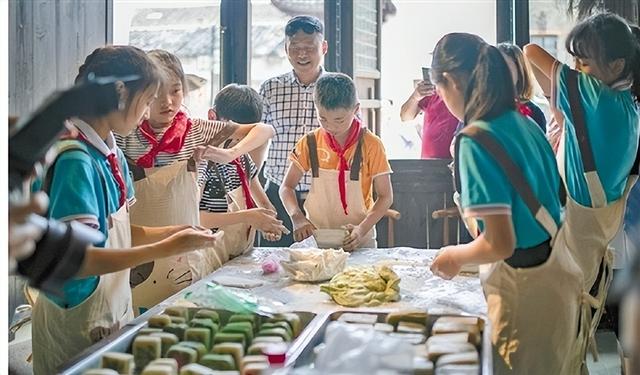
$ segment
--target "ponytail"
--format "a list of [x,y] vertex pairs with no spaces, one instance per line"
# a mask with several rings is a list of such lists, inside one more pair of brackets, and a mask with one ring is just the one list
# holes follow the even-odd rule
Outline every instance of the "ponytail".
[[632,90],[631,88],[632,93],[635,97],[637,105],[640,105],[640,27],[634,25],[630,25],[632,33],[635,38],[635,52],[634,57],[631,64],[631,72],[633,81]]
[[465,115],[464,119],[465,125],[476,120],[488,120],[496,117],[509,110],[515,110],[515,90],[511,72],[502,54],[496,47],[486,44],[480,48],[475,66],[469,78],[465,93]]

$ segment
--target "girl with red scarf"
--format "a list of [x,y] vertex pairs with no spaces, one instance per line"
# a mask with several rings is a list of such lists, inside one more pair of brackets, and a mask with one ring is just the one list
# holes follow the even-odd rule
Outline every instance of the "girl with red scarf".
[[[153,50],[147,54],[165,74],[155,101],[151,105],[148,119],[141,122],[137,129],[128,136],[117,138],[117,143],[126,156],[135,181],[138,204],[132,207],[131,214],[132,221],[141,225],[158,226],[173,224],[205,225],[201,217],[201,211],[207,212],[216,209],[202,192],[208,178],[215,177],[206,173],[207,163],[203,159],[224,163],[230,162],[249,152],[255,152],[260,160],[269,139],[274,135],[273,127],[253,121],[242,124],[190,118],[183,106],[186,79],[180,61],[175,55],[163,50]],[[170,258],[164,261],[145,265],[131,271],[131,281],[136,312],[142,312],[211,272],[222,264],[212,249],[205,249],[183,257]],[[242,216],[244,220],[262,232],[277,233],[280,229],[280,223],[268,208],[255,207]],[[238,140],[233,147],[219,150],[217,141],[221,137]],[[208,228],[218,228],[227,223],[208,220],[206,224]]]
[[[316,229],[347,229],[342,248],[349,251],[359,248],[376,248],[375,224],[383,217],[394,200],[390,179],[391,169],[381,140],[367,130],[356,116],[359,110],[355,85],[349,77],[340,73],[328,73],[321,76],[316,83],[314,99],[321,127],[309,133],[298,142],[290,156],[291,163],[280,191],[281,200],[292,220],[295,240],[300,241],[312,235]],[[304,205],[306,217],[296,202],[295,187],[308,170],[312,173],[312,184]],[[375,188],[376,200],[372,199]]]

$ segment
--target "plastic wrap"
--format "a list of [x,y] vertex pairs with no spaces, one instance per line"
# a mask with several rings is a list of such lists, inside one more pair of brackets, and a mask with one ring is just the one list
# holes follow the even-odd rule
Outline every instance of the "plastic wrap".
[[326,249],[328,250],[314,249],[292,249],[288,252],[290,256],[289,261],[281,261],[282,267],[288,272],[292,279],[298,281],[313,282],[329,280],[338,273],[342,272],[345,267],[349,253],[342,250]]

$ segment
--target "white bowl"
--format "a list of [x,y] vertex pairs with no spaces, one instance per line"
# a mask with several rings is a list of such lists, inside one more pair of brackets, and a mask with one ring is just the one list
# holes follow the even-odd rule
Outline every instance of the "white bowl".
[[319,248],[325,249],[329,248],[338,249],[342,248],[346,232],[344,229],[318,229],[314,231],[314,237]]

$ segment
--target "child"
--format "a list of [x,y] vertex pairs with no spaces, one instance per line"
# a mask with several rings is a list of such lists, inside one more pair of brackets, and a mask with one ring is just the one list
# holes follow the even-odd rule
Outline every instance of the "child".
[[140,76],[137,81],[119,85],[118,90],[123,109],[98,118],[71,119],[78,132],[77,139],[64,141],[59,144],[60,153],[48,173],[45,186],[50,196],[49,216],[61,220],[75,220],[99,229],[106,237],[106,242],[97,244],[98,248],[87,251],[80,274],[77,279],[67,282],[60,297],[41,293],[33,309],[33,331],[32,336],[34,367],[34,374],[57,374],[56,367],[88,347],[122,327],[133,317],[131,293],[129,286],[129,268],[155,259],[179,254],[205,246],[211,246],[214,238],[209,231],[186,229],[182,226],[151,228],[129,225],[128,206],[134,202],[134,191],[124,156],[115,144],[112,131],[125,135],[132,131],[145,115],[156,95],[160,74],[151,60],[139,49],[127,46],[110,46],[97,49],[87,57],[78,74],[76,82],[86,80],[89,75],[104,76]]
[[[213,259],[210,263],[217,267],[225,263],[231,258],[250,250],[254,241],[256,229],[261,230],[267,240],[277,241],[283,233],[289,233],[279,220],[277,225],[272,227],[269,223],[275,219],[276,212],[261,186],[257,175],[259,170],[249,155],[245,154],[228,163],[216,163],[210,162],[205,173],[205,183],[200,204],[200,223],[209,228],[218,228],[215,251],[209,254]],[[232,121],[232,126],[254,123],[261,120],[263,104],[261,96],[249,86],[230,84],[223,88],[214,99],[215,117],[223,121]],[[223,150],[229,147],[234,147],[239,139],[231,137],[216,139],[216,146],[221,145]],[[268,214],[268,220],[263,220],[263,213]]]
[[532,100],[534,93],[534,78],[531,71],[531,67],[529,63],[525,58],[521,49],[516,45],[508,43],[501,43],[496,46],[512,62],[515,67],[516,73],[516,80],[515,78],[517,106],[520,113],[529,117],[536,122],[542,131],[546,133],[546,120],[543,112]]
[[[539,46],[532,44],[525,47],[525,54],[539,72],[538,76],[550,81],[552,107],[556,121],[561,128],[557,154],[559,169],[568,193],[566,211],[567,241],[585,275],[585,287],[595,298],[594,304],[595,312],[591,334],[595,332],[611,278],[612,255],[607,249],[620,227],[629,190],[635,181],[638,171],[631,168],[637,155],[640,132],[638,103],[640,99],[640,33],[637,27],[632,28],[621,18],[611,13],[602,13],[590,17],[575,26],[567,37],[566,48],[575,60],[575,70],[559,62]],[[545,81],[541,86],[550,86]]]
[[487,44],[477,36],[463,33],[445,35],[437,44],[433,53],[432,73],[436,87],[451,112],[466,125],[457,137],[455,160],[457,189],[464,218],[477,218],[481,232],[471,243],[444,247],[430,267],[435,274],[447,279],[454,277],[464,264],[483,264],[480,274],[488,306],[494,357],[493,362],[496,374],[579,374],[584,339],[579,321],[581,306],[579,302],[582,293],[581,274],[562,241],[561,208],[558,192],[561,181],[556,167],[552,149],[537,126],[516,111],[515,92],[509,69],[503,56],[497,48]]
[[[116,137],[117,142],[130,162],[134,175],[138,204],[132,210],[131,216],[134,223],[141,225],[158,226],[177,224],[199,225],[200,186],[204,185],[206,162],[195,163],[195,159],[200,159],[214,152],[214,159],[229,157],[233,159],[247,152],[264,148],[274,133],[273,128],[264,124],[236,124],[232,126],[226,122],[191,119],[183,108],[184,93],[187,89],[186,78],[179,60],[175,55],[163,50],[153,50],[147,54],[165,74],[166,78],[160,88],[157,100],[151,105],[149,119],[142,122],[134,132],[124,137]],[[185,257],[175,257],[132,269],[131,282],[136,313],[151,307],[211,272],[218,267],[205,261],[211,256],[209,249],[191,253]],[[212,149],[207,145],[212,139],[233,128],[232,136],[241,140],[235,147],[224,150]],[[274,230],[280,224],[269,210],[254,210],[246,217],[262,223],[260,229]]]
[[[338,73],[328,73],[321,76],[316,83],[314,100],[321,128],[311,132],[299,140],[290,156],[291,163],[279,192],[283,203],[292,220],[295,240],[300,241],[312,235],[314,229],[340,229],[344,226],[349,234],[345,236],[343,248],[348,251],[361,247],[376,247],[375,226],[392,204],[393,196],[390,179],[391,169],[381,140],[367,130],[356,116],[359,110],[355,84],[348,76]],[[313,176],[310,190],[304,205],[306,217],[298,207],[294,189],[306,171],[310,170]],[[372,188],[376,191],[376,200],[373,199]]]

